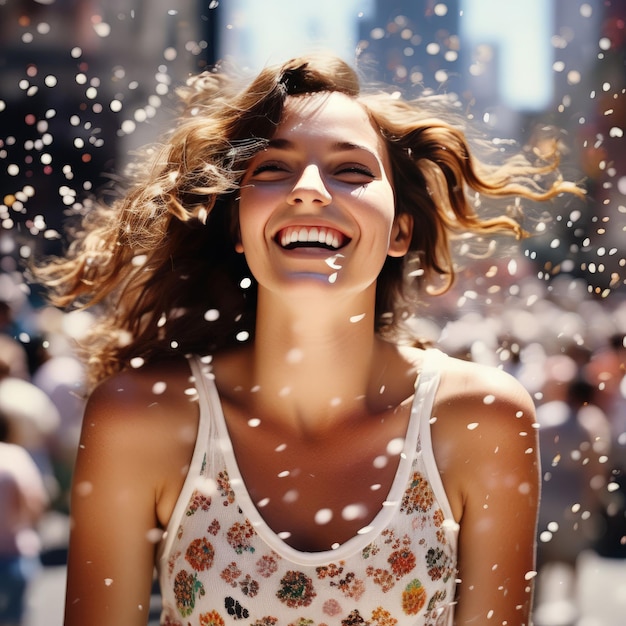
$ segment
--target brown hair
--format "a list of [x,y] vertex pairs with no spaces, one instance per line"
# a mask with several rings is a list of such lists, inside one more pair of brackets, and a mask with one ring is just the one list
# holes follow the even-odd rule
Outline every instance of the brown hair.
[[[253,334],[256,298],[255,284],[243,257],[234,251],[238,182],[248,159],[270,139],[281,118],[286,98],[321,92],[341,92],[360,101],[387,144],[392,164],[397,213],[411,213],[416,224],[408,256],[402,259],[388,257],[377,284],[377,330],[396,329],[399,320],[395,314],[406,300],[406,266],[419,258],[421,282],[437,275],[444,278],[439,291],[446,291],[454,277],[450,238],[462,232],[486,237],[501,232],[523,237],[521,224],[507,215],[479,218],[468,196],[469,191],[490,196],[520,196],[534,200],[548,200],[563,192],[582,193],[576,186],[555,175],[557,164],[555,154],[537,166],[518,155],[497,166],[487,166],[474,158],[460,125],[434,114],[427,97],[409,102],[384,91],[361,93],[357,72],[338,58],[309,56],[264,69],[250,84],[242,87],[239,80],[217,69],[194,77],[178,92],[184,107],[180,120],[160,147],[148,150],[145,161],[135,165],[135,182],[127,193],[110,205],[100,204],[88,212],[65,257],[53,260],[35,271],[51,290],[52,300],[57,306],[103,304],[105,308],[89,339],[89,364],[92,381],[98,380],[124,367],[132,357],[151,358],[173,352],[216,351],[238,343],[239,333]],[[536,180],[549,177],[543,188]]]

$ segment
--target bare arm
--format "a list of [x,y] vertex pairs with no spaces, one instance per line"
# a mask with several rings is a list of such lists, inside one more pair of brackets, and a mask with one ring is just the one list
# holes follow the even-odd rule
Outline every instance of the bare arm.
[[150,386],[123,376],[106,383],[93,394],[87,405],[73,482],[71,509],[72,525],[69,554],[65,626],[145,626],[147,622],[156,544],[160,536],[159,528],[168,520],[158,520],[159,501],[168,478],[174,485],[184,477],[181,472],[169,477],[172,458],[177,459],[181,455],[171,454],[174,440],[172,427],[168,426],[176,412],[169,409],[165,400],[156,401]]
[[499,371],[479,369],[464,384],[471,392],[465,395],[463,402],[453,402],[451,406],[458,406],[450,423],[457,429],[449,434],[455,441],[447,470],[457,478],[449,482],[457,496],[457,509],[460,513],[458,605],[455,616],[455,626],[465,626],[489,623],[522,626],[530,623],[535,562],[535,546],[540,474],[537,431],[534,425],[534,407],[528,395],[514,379]]

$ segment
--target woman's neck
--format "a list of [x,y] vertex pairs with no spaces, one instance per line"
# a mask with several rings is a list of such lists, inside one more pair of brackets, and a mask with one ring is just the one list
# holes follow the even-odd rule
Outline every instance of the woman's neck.
[[383,354],[389,355],[394,348],[379,338],[374,331],[374,294],[341,302],[334,300],[325,300],[287,302],[275,299],[271,295],[260,293],[254,346],[249,354],[249,381],[255,395],[253,402],[256,410],[263,414],[271,413],[273,418],[284,421],[303,431],[322,430],[365,411],[374,412],[380,410],[380,388],[384,387]]

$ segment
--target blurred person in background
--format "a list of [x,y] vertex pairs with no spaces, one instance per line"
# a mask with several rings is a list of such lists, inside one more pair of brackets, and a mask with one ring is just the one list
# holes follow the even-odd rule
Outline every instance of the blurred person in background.
[[72,354],[63,353],[57,354],[52,353],[33,371],[32,382],[48,396],[56,408],[59,416],[59,424],[49,439],[50,458],[55,476],[58,482],[59,493],[55,501],[55,507],[67,512],[69,505],[69,489],[78,445],[85,402],[85,372],[82,363]]
[[11,376],[25,380],[29,380],[30,376],[29,368],[28,355],[23,345],[14,337],[13,314],[10,304],[4,300],[0,299],[0,359],[2,359],[8,368],[8,372]]
[[540,446],[543,476],[542,497],[539,519],[539,532],[554,528],[548,540],[542,544],[541,556],[543,563],[554,561],[567,563],[573,567],[580,552],[592,546],[597,538],[602,526],[597,517],[601,507],[600,493],[606,486],[606,462],[611,446],[610,425],[604,412],[593,403],[594,393],[592,385],[585,380],[575,377],[566,386],[564,400],[551,400],[537,408],[537,417],[540,428]]
[[595,388],[594,401],[603,409],[607,416],[611,435],[611,447],[606,468],[606,473],[609,489],[605,490],[603,511],[604,521],[604,530],[594,547],[600,556],[608,558],[626,559],[626,336],[622,333],[615,333],[607,338],[606,344],[596,351],[585,370],[586,375]]
[[592,548],[603,530],[602,516],[603,496],[607,484],[605,460],[611,447],[611,436],[609,423],[603,411],[593,403],[594,387],[581,377],[581,370],[571,357],[564,355],[554,355],[548,358],[546,388],[550,389],[551,399],[538,407],[537,416],[539,427],[542,474],[542,494],[538,526],[540,546],[539,550],[537,607],[534,615],[537,626],[572,626],[580,616],[577,594],[576,567],[581,553]]
[[27,451],[21,446],[7,442],[12,439],[11,432],[12,422],[0,409],[0,626],[20,626],[24,615],[26,594],[29,584],[39,572],[40,562],[41,541],[37,526],[49,504],[49,497],[40,471]]
[[67,514],[69,506],[69,488],[79,440],[82,420],[87,392],[86,387],[85,367],[76,354],[76,345],[91,322],[91,314],[84,312],[65,313],[52,307],[44,307],[38,311],[36,322],[37,339],[31,340],[32,354],[37,356],[33,360],[31,382],[47,396],[55,406],[59,416],[59,423],[48,439],[50,458],[59,486],[59,493],[54,502],[54,508]]
[[54,499],[58,494],[58,484],[52,461],[52,443],[62,422],[58,410],[47,394],[31,382],[11,375],[9,365],[0,358],[0,409],[10,424],[9,435],[9,442],[21,446],[29,453],[42,475],[49,495]]

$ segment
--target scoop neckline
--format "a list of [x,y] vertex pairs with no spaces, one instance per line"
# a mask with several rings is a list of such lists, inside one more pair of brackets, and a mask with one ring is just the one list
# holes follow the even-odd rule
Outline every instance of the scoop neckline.
[[415,389],[402,450],[396,471],[388,493],[379,510],[369,523],[356,534],[335,548],[319,551],[302,551],[291,546],[274,531],[264,519],[249,493],[240,471],[234,451],[215,381],[210,381],[209,389],[220,445],[229,479],[230,485],[235,495],[236,503],[262,540],[278,555],[300,565],[320,565],[337,560],[343,560],[362,550],[367,546],[387,528],[400,505],[417,451],[420,426],[420,404],[427,391],[426,381],[431,378],[434,372],[427,365],[427,350],[424,355],[416,376]]

